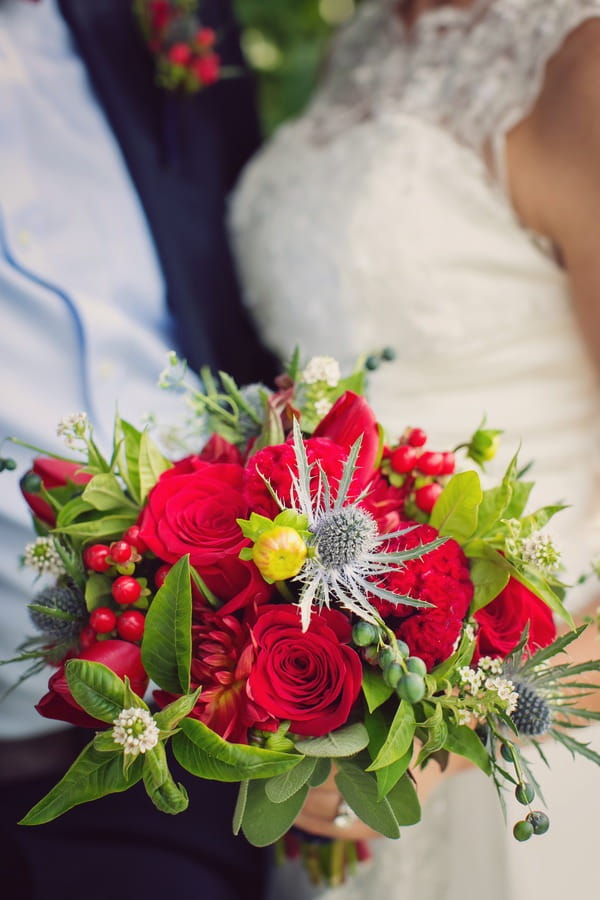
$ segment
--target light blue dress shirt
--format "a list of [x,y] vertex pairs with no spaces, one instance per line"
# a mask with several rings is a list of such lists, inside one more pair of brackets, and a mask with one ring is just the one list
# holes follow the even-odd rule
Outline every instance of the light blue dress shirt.
[[[172,324],[166,308],[164,284],[147,224],[118,147],[54,0],[34,4],[5,0],[0,6],[0,436],[15,435],[32,444],[67,454],[55,435],[58,421],[67,414],[86,410],[95,424],[97,441],[108,450],[116,405],[122,416],[137,425],[149,411],[167,423],[183,413],[178,399],[157,389],[157,379],[172,345]],[[25,635],[34,633],[25,607],[36,588],[32,571],[19,569],[19,559],[26,543],[33,539],[29,515],[18,488],[18,473],[0,473],[0,658],[10,657]],[[0,738],[21,737],[61,727],[38,716],[33,707],[45,689],[49,671],[25,683],[0,705]],[[0,690],[13,683],[22,669],[15,665],[0,667]],[[5,445],[0,453],[17,457],[21,474],[34,454]]]

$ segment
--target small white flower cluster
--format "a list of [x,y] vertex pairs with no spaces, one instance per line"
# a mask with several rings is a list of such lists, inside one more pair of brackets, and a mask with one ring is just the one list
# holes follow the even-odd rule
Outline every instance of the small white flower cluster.
[[160,373],[158,379],[158,386],[162,389],[169,390],[181,387],[187,372],[187,361],[180,359],[176,351],[170,351],[168,354],[166,367]]
[[484,671],[496,675],[502,674],[502,662],[498,657],[482,656],[478,662],[478,667]]
[[79,412],[63,417],[59,422],[57,428],[57,436],[63,440],[69,449],[76,449],[78,445],[85,440],[89,425],[88,418],[85,412]]
[[125,754],[136,756],[153,748],[157,745],[159,738],[159,728],[149,711],[133,707],[121,711],[118,718],[114,720],[114,726],[112,730],[112,735],[115,742],[123,746]]
[[314,406],[316,414],[321,418],[325,417],[332,407],[333,405],[329,399],[325,397],[322,397],[315,402]]
[[547,573],[555,572],[560,567],[561,561],[561,553],[555,545],[551,536],[546,532],[539,531],[533,533],[527,538],[518,541],[518,551],[523,562]]
[[24,564],[35,571],[39,574],[49,574],[57,576],[64,574],[66,570],[56,546],[56,542],[54,538],[50,536],[39,537],[33,542],[26,545],[23,558]]
[[[478,699],[484,699],[484,693],[493,693],[497,695],[508,714],[512,713],[516,707],[518,700],[518,694],[514,689],[513,682],[501,676],[502,665],[500,660],[489,657],[481,657],[477,668],[465,666],[459,670],[460,681],[469,694]],[[479,716],[483,712],[481,705],[477,705],[473,710],[474,714]]]
[[516,708],[519,698],[519,694],[515,691],[513,682],[508,679],[502,677],[486,678],[485,685],[486,690],[497,693],[499,698],[506,703],[506,712],[510,715]]
[[315,356],[309,360],[301,375],[303,381],[307,384],[314,384],[320,382],[324,382],[331,387],[337,387],[341,376],[339,364],[334,358],[325,356]]

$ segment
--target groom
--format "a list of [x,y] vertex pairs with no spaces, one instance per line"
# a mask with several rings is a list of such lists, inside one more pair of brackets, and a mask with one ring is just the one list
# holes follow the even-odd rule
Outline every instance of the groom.
[[[271,360],[258,343],[240,303],[224,227],[225,197],[258,141],[251,83],[244,69],[229,0],[207,0],[202,5],[203,25],[216,30],[223,64],[237,68],[238,77],[217,83],[194,96],[172,94],[156,87],[153,62],[132,15],[133,0],[0,0],[0,357],[2,392],[0,435],[17,434],[29,443],[64,452],[59,444],[50,447],[57,421],[66,414],[85,408],[92,417],[99,440],[107,443],[117,399],[121,416],[136,422],[149,409],[161,420],[182,415],[172,398],[154,391],[167,352],[174,344],[195,369],[204,364],[230,371],[240,382],[271,376]],[[14,824],[58,780],[76,753],[82,736],[34,714],[33,703],[45,690],[46,673],[16,689],[0,706],[0,892],[13,900],[99,900],[103,898],[205,898],[209,900],[260,900],[267,866],[264,856],[230,833],[234,786],[187,781],[191,807],[174,818],[156,812],[141,789],[76,808],[52,824],[30,829]],[[32,535],[15,476],[3,473],[0,496],[0,658],[9,658],[28,630],[26,604],[34,589],[32,573],[18,571],[18,559]],[[0,669],[0,693],[17,678],[10,666]],[[31,452],[16,453],[21,472],[29,465]]]

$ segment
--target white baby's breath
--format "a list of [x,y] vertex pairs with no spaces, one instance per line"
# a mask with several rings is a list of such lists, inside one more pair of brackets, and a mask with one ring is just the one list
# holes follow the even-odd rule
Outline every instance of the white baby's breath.
[[339,364],[334,358],[325,356],[316,356],[311,358],[302,372],[302,380],[307,384],[314,384],[320,382],[324,382],[331,387],[337,387],[341,376]]
[[26,545],[23,558],[24,564],[35,571],[39,574],[49,574],[58,576],[65,573],[65,569],[60,555],[57,549],[55,539],[49,535],[44,537],[39,537],[34,541]]

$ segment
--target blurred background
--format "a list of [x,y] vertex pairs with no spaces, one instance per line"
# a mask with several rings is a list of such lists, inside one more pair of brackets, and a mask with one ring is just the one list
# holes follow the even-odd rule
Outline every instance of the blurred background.
[[246,0],[235,0],[236,10],[243,29],[242,37],[245,54],[258,76],[263,124],[266,134],[270,134],[279,122],[300,112],[311,95],[329,36],[334,28],[348,19],[352,15],[359,0]]

